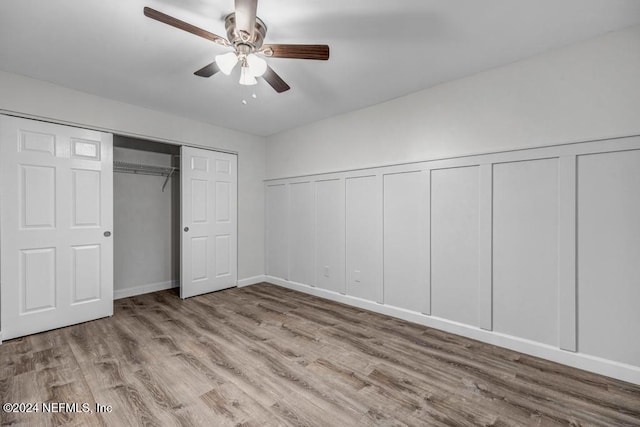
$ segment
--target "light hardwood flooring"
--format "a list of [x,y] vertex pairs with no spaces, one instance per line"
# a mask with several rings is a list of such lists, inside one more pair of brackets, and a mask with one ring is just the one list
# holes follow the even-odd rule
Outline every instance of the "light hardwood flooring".
[[3,402],[71,402],[112,405],[113,412],[100,414],[12,414],[2,413],[2,425],[180,425],[229,426],[310,425],[314,426],[391,425],[449,426],[482,425],[640,425],[640,387],[560,365],[443,332],[267,284],[262,284],[204,295],[183,301],[171,290],[116,301],[112,317],[5,342],[0,347],[0,394]]

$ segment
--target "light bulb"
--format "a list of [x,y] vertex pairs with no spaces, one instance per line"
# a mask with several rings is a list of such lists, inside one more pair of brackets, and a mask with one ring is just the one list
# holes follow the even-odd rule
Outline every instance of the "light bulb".
[[241,67],[241,73],[239,83],[242,85],[253,85],[257,84],[257,80],[256,79],[246,66],[242,66],[244,67]]
[[262,76],[267,70],[267,64],[265,60],[256,55],[252,53],[252,54],[247,55],[246,61],[253,76],[258,77]]
[[215,56],[215,60],[218,67],[225,75],[230,75],[233,69],[238,62],[238,58],[235,52],[227,52],[229,53]]

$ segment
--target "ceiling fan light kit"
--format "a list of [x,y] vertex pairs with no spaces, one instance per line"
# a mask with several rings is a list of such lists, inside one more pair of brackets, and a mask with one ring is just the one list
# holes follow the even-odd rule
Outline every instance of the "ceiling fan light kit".
[[242,85],[250,86],[252,85],[256,85],[257,81],[255,77],[251,72],[247,66],[242,66],[241,69],[241,73],[239,83]]
[[249,54],[246,58],[247,65],[250,69],[252,74],[256,77],[261,77],[265,73],[267,68],[267,64],[265,60],[254,54]]
[[194,74],[200,77],[210,77],[220,71],[226,75],[230,75],[235,66],[239,63],[241,67],[239,84],[244,85],[257,85],[257,77],[263,78],[275,91],[279,93],[289,90],[290,86],[273,70],[261,56],[279,58],[329,60],[329,46],[323,45],[264,44],[267,28],[264,22],[256,16],[257,8],[257,0],[235,0],[235,12],[225,16],[225,27],[227,34],[227,39],[207,31],[148,7],[144,7],[144,15],[150,18],[212,41],[221,46],[232,47],[235,51],[215,56],[215,61],[198,70]]
[[235,52],[229,52],[224,54],[216,55],[215,61],[221,71],[226,75],[230,75],[233,69],[238,62],[238,58]]

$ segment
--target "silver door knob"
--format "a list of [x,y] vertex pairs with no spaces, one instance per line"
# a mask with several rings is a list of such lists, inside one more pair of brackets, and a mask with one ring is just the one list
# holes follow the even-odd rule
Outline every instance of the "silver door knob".
[[111,232],[110,231],[106,231],[102,234],[106,237],[110,237],[111,236]]
[[189,227],[184,227],[184,232],[188,232],[189,231]]

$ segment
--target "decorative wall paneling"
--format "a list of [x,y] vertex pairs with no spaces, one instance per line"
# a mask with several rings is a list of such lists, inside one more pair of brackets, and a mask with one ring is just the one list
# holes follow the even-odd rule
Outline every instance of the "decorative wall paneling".
[[640,358],[640,150],[597,154],[579,155],[577,159],[578,217],[578,311],[578,349],[596,356],[638,366]]
[[384,235],[383,302],[392,306],[400,307],[420,313],[430,314],[431,306],[429,287],[430,268],[429,241],[429,175],[428,171],[417,170],[383,175],[383,221]]
[[295,282],[313,284],[315,271],[314,265],[315,253],[315,189],[312,181],[308,180],[307,181],[293,182],[290,185],[289,201],[290,205],[289,214],[289,225],[290,229],[288,246],[289,250],[289,279]]
[[383,304],[383,228],[382,177],[375,175],[346,178],[345,183],[346,190],[345,197],[346,203],[345,210],[346,214],[345,231],[346,253],[346,294]]
[[287,258],[288,254],[287,224],[288,208],[288,186],[284,184],[266,186],[266,210],[265,208],[266,220],[266,275],[278,277],[285,279],[289,279]]
[[346,294],[345,269],[345,187],[344,178],[328,178],[315,181],[316,195],[316,222],[315,233],[316,239],[315,262],[315,286],[330,291]]
[[493,164],[493,325],[495,331],[554,346],[558,345],[558,200],[558,158]]
[[437,160],[424,162],[267,181],[267,279],[276,284],[409,320],[563,363],[640,384],[640,340],[636,339],[640,320],[640,262],[640,140],[640,136]]
[[478,182],[479,174],[477,164],[463,167],[441,168],[431,170],[431,302],[431,315],[472,326],[478,326],[479,300],[478,296],[479,286],[479,229],[480,225],[478,212],[479,190]]

